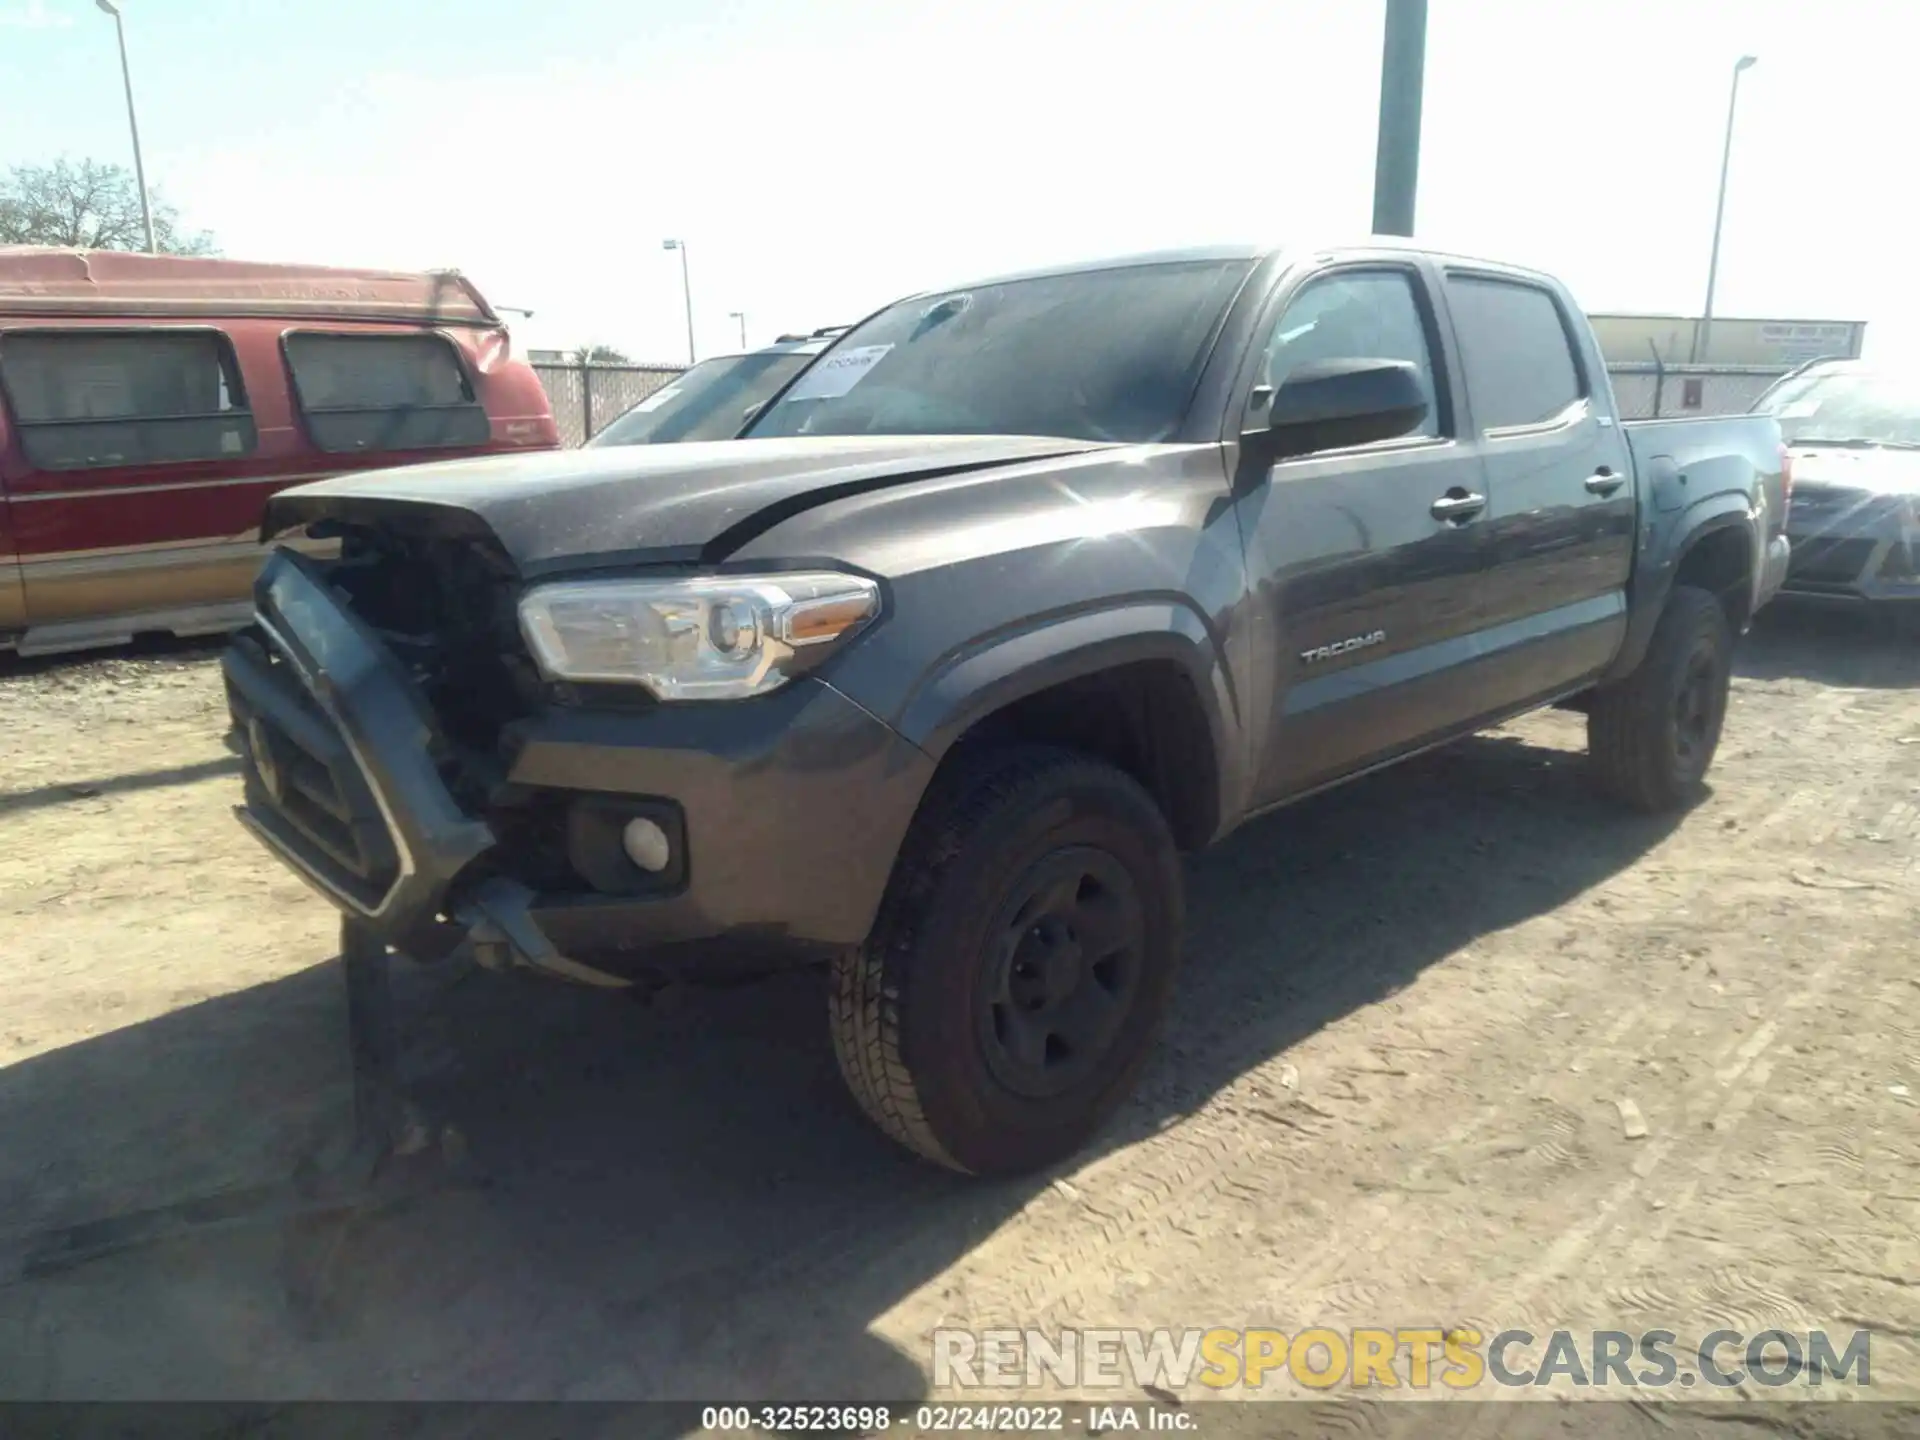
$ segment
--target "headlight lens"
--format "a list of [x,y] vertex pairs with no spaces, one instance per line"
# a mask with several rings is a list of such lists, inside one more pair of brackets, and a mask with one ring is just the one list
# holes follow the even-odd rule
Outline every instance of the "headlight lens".
[[879,612],[878,585],[864,577],[830,571],[792,574],[564,582],[535,587],[522,598],[519,609],[521,629],[542,672],[551,679],[643,685],[661,700],[740,699],[773,691],[870,622]]

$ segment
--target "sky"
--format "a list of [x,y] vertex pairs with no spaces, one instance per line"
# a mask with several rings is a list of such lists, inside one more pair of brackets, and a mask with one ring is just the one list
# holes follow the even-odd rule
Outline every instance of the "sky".
[[[232,257],[403,268],[460,267],[496,302],[535,312],[510,319],[523,347],[611,344],[639,360],[685,358],[680,261],[660,241],[685,240],[699,352],[737,348],[742,311],[749,341],[856,319],[899,296],[1036,264],[1210,241],[1314,242],[1363,236],[1370,222],[1383,0],[212,0],[122,0],[149,182]],[[1920,355],[1920,299],[1907,256],[1908,169],[1920,10],[1869,0],[1430,0],[1417,235],[1435,246],[1534,265],[1561,275],[1588,310],[1697,314],[1703,299],[1732,69],[1743,52],[1759,58],[1741,79],[1716,314],[1868,320],[1868,355]],[[131,155],[112,21],[89,0],[0,0],[0,166],[84,158],[129,163]]]

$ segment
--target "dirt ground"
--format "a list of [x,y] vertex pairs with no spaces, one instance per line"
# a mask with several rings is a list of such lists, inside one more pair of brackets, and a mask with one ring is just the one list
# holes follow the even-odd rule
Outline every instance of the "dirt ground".
[[[1258,823],[1192,864],[1187,968],[1170,1032],[1138,1098],[1081,1164],[1023,1183],[965,1183],[894,1153],[841,1094],[813,976],[658,1006],[476,972],[401,971],[410,1081],[427,1112],[454,1128],[464,1165],[345,1222],[302,1222],[275,1211],[270,1187],[343,1142],[350,1112],[333,915],[240,831],[213,652],[11,665],[0,683],[0,1398],[921,1398],[930,1394],[931,1330],[963,1326],[1460,1326],[1481,1329],[1872,1330],[1875,1392],[1920,1396],[1920,957],[1920,650],[1844,617],[1774,615],[1747,641],[1710,797],[1677,822],[1623,816],[1587,792],[1578,716],[1535,716]],[[115,1243],[184,1215],[203,1222],[156,1243]]]

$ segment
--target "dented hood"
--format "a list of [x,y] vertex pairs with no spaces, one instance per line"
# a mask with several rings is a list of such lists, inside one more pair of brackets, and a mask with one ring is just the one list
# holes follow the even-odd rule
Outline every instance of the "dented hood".
[[1044,437],[911,436],[741,440],[500,455],[365,472],[290,488],[269,500],[262,529],[263,540],[324,520],[493,537],[522,576],[632,563],[715,561],[795,512],[842,496],[926,478],[1076,454],[1105,447],[1090,442]]

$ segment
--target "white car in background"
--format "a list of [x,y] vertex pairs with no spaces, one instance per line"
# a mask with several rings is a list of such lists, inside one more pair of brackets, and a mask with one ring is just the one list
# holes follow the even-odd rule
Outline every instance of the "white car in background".
[[1783,596],[1870,606],[1908,624],[1920,615],[1920,369],[1889,367],[1857,360],[1826,360],[1807,364],[1774,384],[1754,405],[1754,412],[1776,417],[1791,456],[1793,481],[1787,530],[1794,547]]
[[587,443],[593,447],[735,439],[768,401],[803,371],[847,327],[828,327],[803,335],[782,336],[775,344],[755,351],[712,357],[694,365],[672,382],[631,407]]

